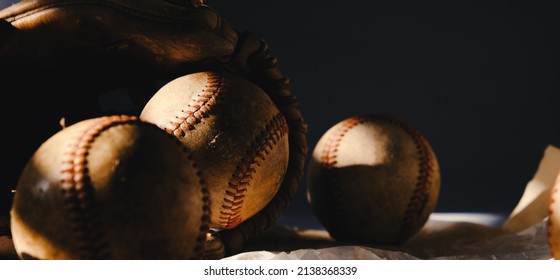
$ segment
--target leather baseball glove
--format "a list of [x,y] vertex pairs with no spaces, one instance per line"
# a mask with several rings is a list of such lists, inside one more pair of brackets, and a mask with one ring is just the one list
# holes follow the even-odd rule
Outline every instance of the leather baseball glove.
[[248,220],[232,229],[208,233],[206,258],[219,258],[239,252],[245,242],[273,225],[292,199],[302,174],[307,149],[305,124],[290,89],[290,83],[279,70],[277,59],[271,55],[267,43],[246,31],[240,32],[228,23],[217,11],[201,0],[30,0],[17,3],[0,11],[0,91],[5,99],[1,113],[5,146],[1,165],[7,168],[0,178],[0,212],[4,219],[8,216],[14,189],[23,167],[39,145],[64,126],[88,118],[114,113],[139,114],[147,100],[165,83],[179,76],[198,71],[215,70],[231,71],[250,80],[264,89],[287,119],[289,127],[290,158],[287,173],[279,191],[267,207]]

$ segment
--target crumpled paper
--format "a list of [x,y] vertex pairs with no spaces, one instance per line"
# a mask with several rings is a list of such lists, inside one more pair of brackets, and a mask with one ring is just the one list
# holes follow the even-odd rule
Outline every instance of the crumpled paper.
[[229,260],[377,260],[404,260],[425,259],[442,260],[446,259],[457,260],[461,259],[532,260],[543,260],[552,259],[549,247],[546,225],[550,191],[560,171],[560,150],[553,146],[548,146],[533,178],[528,184],[517,206],[502,224],[494,225],[471,218],[476,215],[467,213],[463,215],[456,213],[434,213],[421,231],[404,244],[396,247],[375,248],[358,244],[342,244],[335,241],[323,230],[308,230],[279,225],[273,227],[248,243],[244,252],[225,258]]

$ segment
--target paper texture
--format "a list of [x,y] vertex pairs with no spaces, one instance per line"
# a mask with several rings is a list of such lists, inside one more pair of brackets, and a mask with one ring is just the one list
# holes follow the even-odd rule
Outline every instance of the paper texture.
[[534,177],[528,184],[520,201],[509,217],[509,219],[504,223],[503,228],[513,232],[520,231],[537,223],[548,215],[548,204],[550,196],[550,191],[560,171],[560,150],[552,146],[548,146],[545,151],[544,156]]
[[296,260],[311,259],[315,260],[352,259],[362,260],[367,259],[456,259],[548,260],[552,258],[548,244],[548,237],[546,227],[550,191],[560,171],[560,150],[553,146],[548,146],[533,178],[528,184],[518,204],[502,224],[488,219],[497,218],[490,214],[458,213],[434,213],[422,230],[403,245],[398,247],[375,248],[350,244],[340,244],[330,238],[326,231],[318,230],[305,230],[277,225],[250,242],[245,251],[236,255],[225,258],[231,260],[248,260],[269,259]]

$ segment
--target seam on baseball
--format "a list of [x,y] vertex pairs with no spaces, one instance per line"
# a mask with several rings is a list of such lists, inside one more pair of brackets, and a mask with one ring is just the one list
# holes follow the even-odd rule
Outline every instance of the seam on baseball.
[[209,113],[217,103],[217,99],[220,94],[224,92],[224,85],[223,74],[216,72],[206,72],[208,80],[204,90],[196,95],[193,99],[190,104],[187,105],[188,109],[184,109],[174,117],[176,119],[171,120],[165,130],[167,132],[178,137],[185,137],[188,132],[194,129],[196,124],[200,123],[203,118],[207,117]]
[[352,117],[345,121],[339,126],[336,129],[326,141],[325,147],[322,150],[320,163],[326,170],[326,180],[333,188],[328,192],[327,200],[332,207],[328,208],[334,210],[334,217],[339,224],[344,218],[342,214],[344,209],[342,201],[342,194],[343,190],[339,187],[339,178],[335,168],[333,169],[337,163],[338,149],[344,136],[354,127],[363,122],[362,118]]
[[[201,224],[199,228],[199,235],[196,240],[196,244],[194,248],[194,256],[201,259],[203,258],[205,249],[204,245],[206,240],[206,235],[209,231],[210,215],[210,209],[209,200],[210,202],[209,194],[209,190],[207,186],[207,183],[203,176],[202,172],[192,158],[193,157],[189,154],[188,158],[193,162],[192,167],[196,170],[196,174],[198,178],[199,185],[201,186],[202,198],[203,205],[202,206],[202,211]],[[181,143],[177,143],[182,146],[184,151],[188,153],[186,147]]]
[[86,129],[82,135],[76,139],[74,143],[68,146],[66,157],[63,161],[63,167],[61,171],[61,191],[67,211],[71,219],[72,229],[75,233],[79,248],[81,257],[85,259],[101,259],[108,258],[108,252],[104,251],[107,246],[104,233],[101,229],[99,217],[96,212],[95,197],[95,191],[89,175],[87,156],[93,142],[100,133],[112,126],[129,122],[135,121],[136,117],[122,116],[113,116],[111,117],[104,117]]
[[416,146],[418,154],[419,172],[413,192],[405,211],[397,241],[400,242],[408,238],[412,231],[416,229],[416,225],[419,217],[425,208],[429,198],[429,193],[427,188],[432,182],[434,171],[434,160],[433,155],[430,151],[428,144],[418,130],[406,123],[394,120],[388,120],[398,126],[402,127],[412,138]]
[[[433,159],[426,142],[418,131],[414,128],[407,124],[384,115],[369,115],[365,116],[358,116],[352,117],[343,122],[326,142],[325,147],[322,151],[321,162],[323,168],[327,169],[327,179],[333,186],[337,186],[338,179],[334,167],[337,162],[337,154],[339,145],[343,138],[350,130],[358,125],[368,121],[382,121],[400,127],[412,137],[418,152],[419,165],[419,174],[411,197],[407,205],[396,241],[399,242],[405,240],[413,229],[415,223],[425,207],[428,199],[428,194],[427,187],[431,182],[434,170],[432,165]],[[338,187],[331,190],[329,199],[336,208],[335,216],[338,221],[342,219],[341,215],[343,210],[341,201],[342,197],[342,190]]]
[[282,114],[278,113],[273,117],[255,137],[246,150],[245,155],[236,166],[234,171],[229,180],[224,196],[219,216],[219,224],[225,228],[234,228],[242,221],[241,214],[243,207],[244,200],[247,187],[252,179],[256,169],[277,144],[288,132],[288,126],[286,120]]
[[547,231],[547,235],[548,245],[550,249],[551,256],[555,259],[556,259],[560,258],[560,256],[556,256],[554,251],[552,242],[553,236],[553,232],[552,227],[557,225],[553,224],[552,217],[555,213],[553,209],[553,205],[555,202],[554,195],[557,191],[558,193],[558,188],[554,187],[551,191],[550,199],[549,203],[548,212]]

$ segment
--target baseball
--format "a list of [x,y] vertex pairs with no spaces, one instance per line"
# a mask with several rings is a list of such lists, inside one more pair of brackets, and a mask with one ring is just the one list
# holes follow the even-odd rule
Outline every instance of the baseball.
[[227,72],[208,71],[188,74],[175,79],[165,85],[147,102],[140,116],[143,121],[153,123],[162,129],[178,138],[193,154],[194,159],[205,173],[209,190],[211,215],[210,226],[215,229],[231,229],[261,211],[272,199],[279,189],[286,172],[289,157],[288,134],[288,126],[284,117],[266,93],[256,85],[242,78]]
[[363,243],[377,245],[397,245],[404,242],[423,227],[435,206],[438,198],[440,186],[440,176],[438,163],[430,145],[420,133],[410,125],[392,116],[371,114],[351,117],[340,122],[329,129],[319,140],[314,149],[308,169],[308,199],[318,219],[333,238],[338,241]]
[[108,116],[80,121],[67,127],[53,135],[38,148],[23,170],[17,186],[11,213],[11,229],[16,250],[21,259],[183,259],[202,258],[205,235],[208,231],[208,199],[203,178],[183,145],[154,125],[140,121],[133,116]]
[[549,213],[547,224],[548,242],[551,254],[554,259],[560,260],[560,174],[556,180],[550,194],[550,200],[548,215]]

